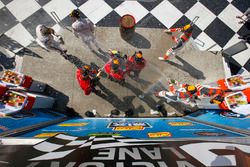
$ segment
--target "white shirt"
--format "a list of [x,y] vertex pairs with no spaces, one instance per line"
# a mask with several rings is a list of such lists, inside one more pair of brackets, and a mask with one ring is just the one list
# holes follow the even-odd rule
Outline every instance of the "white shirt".
[[94,28],[93,23],[87,18],[83,18],[85,19],[77,19],[72,25],[72,27],[75,33],[77,33],[79,35],[83,35],[85,34],[92,33],[92,32]]
[[53,39],[53,36],[49,34],[44,35],[44,34],[41,33],[41,30],[43,25],[38,25],[36,28],[36,35],[39,41],[45,44],[47,42],[52,39]]

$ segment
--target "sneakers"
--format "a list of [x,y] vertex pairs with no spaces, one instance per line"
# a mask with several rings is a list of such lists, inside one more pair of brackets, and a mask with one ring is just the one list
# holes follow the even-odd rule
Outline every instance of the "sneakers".
[[158,57],[159,60],[163,61],[165,59],[162,57]]
[[159,60],[163,61],[168,59],[170,57],[166,55],[163,56],[165,57],[158,57]]

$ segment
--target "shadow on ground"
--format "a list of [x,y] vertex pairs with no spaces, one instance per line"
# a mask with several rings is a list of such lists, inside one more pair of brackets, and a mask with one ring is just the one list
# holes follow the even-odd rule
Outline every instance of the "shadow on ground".
[[11,69],[14,69],[15,65],[15,57],[10,58],[6,56],[6,55],[1,52],[0,53],[0,71]]
[[174,62],[167,60],[165,61],[168,63],[171,65],[172,65],[180,69],[181,70],[186,72],[190,74],[189,75],[197,79],[206,79],[203,72],[197,69],[190,64],[180,57],[179,56],[175,56],[177,60],[178,60],[184,65],[180,65]]
[[108,62],[110,60],[110,56],[108,52],[102,51],[104,50],[99,49],[99,52],[98,52],[94,50],[92,52],[98,57],[102,60],[104,61],[102,62]]
[[59,91],[48,85],[47,85],[46,89],[44,93],[45,95],[55,98],[55,103],[53,107],[53,109],[64,114],[66,114],[65,112],[67,108],[67,105],[69,101],[69,97],[63,93]]
[[16,53],[20,56],[29,56],[37,58],[43,59],[41,56],[34,52],[29,49],[25,48],[23,48],[20,52]]
[[73,55],[67,55],[63,56],[64,58],[76,66],[76,68],[81,68],[85,65],[87,64],[83,62],[79,59],[79,58]]
[[145,111],[144,107],[141,105],[136,108],[135,107],[132,103],[136,96],[124,96],[122,100],[118,98],[119,97],[110,90],[103,85],[104,84],[98,83],[98,87],[101,89],[102,93],[96,95],[98,96],[110,103],[114,108],[119,110],[123,112],[128,111],[126,110],[132,109],[134,111],[134,115],[132,116],[138,116],[138,113],[144,113]]
[[124,39],[126,42],[137,48],[146,49],[150,48],[151,46],[151,44],[149,40],[148,40],[144,37],[138,33],[135,32],[132,37],[128,39]]
[[43,58],[37,54],[29,49],[28,49],[24,47],[16,41],[9,37],[3,34],[4,35],[0,36],[0,46],[6,49],[15,54],[18,54],[20,56],[25,56],[23,55],[30,56],[38,58]]

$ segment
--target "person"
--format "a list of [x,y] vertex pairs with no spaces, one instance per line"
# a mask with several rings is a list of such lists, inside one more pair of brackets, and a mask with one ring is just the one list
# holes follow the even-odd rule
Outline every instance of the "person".
[[94,51],[95,50],[93,46],[91,45],[94,45],[99,51],[100,49],[100,48],[98,44],[94,35],[94,24],[87,18],[82,18],[80,17],[80,13],[78,10],[74,10],[70,13],[70,17],[73,19],[73,23],[72,26],[73,32],[76,37],[81,39],[91,50],[92,51]]
[[47,27],[44,25],[41,24],[36,27],[36,34],[38,42],[40,42],[43,46],[43,47],[57,51],[61,54],[64,55],[66,54],[67,50],[62,48],[60,45],[60,44],[64,44],[62,37],[56,34],[55,33],[54,29]]
[[85,116],[88,117],[95,117],[96,115],[92,112],[88,110],[88,111],[85,112]]
[[111,110],[109,117],[112,118],[119,117],[120,113],[121,112],[117,109],[112,109],[114,110]]
[[96,94],[100,94],[101,92],[100,90],[96,90],[96,88],[95,88],[100,79],[100,70],[99,72],[95,70],[91,70],[90,67],[91,66],[86,65],[82,68],[78,68],[77,71],[77,79],[79,83],[80,86],[84,92],[85,95],[90,95],[91,91],[92,92]]
[[146,61],[143,57],[143,55],[141,51],[137,51],[139,52],[135,52],[133,56],[128,57],[126,67],[127,65],[127,69],[126,70],[129,75],[130,75],[130,72],[133,72],[135,78],[139,78],[139,75],[142,70],[145,66],[146,65]]
[[[155,96],[160,97],[164,97],[167,101],[168,102],[172,101],[175,102],[180,101],[193,107],[196,105],[194,99],[198,97],[196,96],[197,92],[197,89],[195,85],[181,84],[177,84],[179,83],[175,80],[169,80],[169,91],[163,91],[157,92],[156,91]],[[178,86],[178,89],[175,88],[175,86]]]
[[122,84],[125,82],[125,76],[126,72],[121,68],[121,65],[119,59],[115,57],[116,58],[114,58],[109,62],[105,64],[104,69],[105,71],[108,75],[110,79],[118,82]]
[[134,110],[131,108],[129,108],[129,109],[125,111],[125,117],[129,117],[127,118],[132,117],[133,117],[134,113]]
[[250,7],[242,14],[244,15],[238,16],[235,17],[241,20],[242,21],[237,22],[240,24],[243,24],[247,22],[250,22]]
[[177,32],[175,31],[181,32],[182,32],[182,33],[178,39],[176,36],[172,36],[173,41],[177,44],[176,45],[167,50],[167,51],[163,57],[158,57],[159,60],[167,60],[170,56],[175,55],[175,51],[176,51],[182,48],[184,45],[189,39],[192,35],[193,30],[193,26],[190,24],[185,25],[184,27],[180,28],[173,28],[164,30],[165,34],[166,33],[172,34],[172,32]]
[[197,89],[197,96],[200,97],[210,97],[216,95],[220,95],[224,94],[225,91],[218,87],[216,87],[204,86],[200,84],[197,84],[195,85]]

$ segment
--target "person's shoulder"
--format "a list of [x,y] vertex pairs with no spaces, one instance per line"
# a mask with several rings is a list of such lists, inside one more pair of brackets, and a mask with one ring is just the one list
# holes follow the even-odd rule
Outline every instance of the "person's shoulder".
[[36,30],[39,31],[40,31],[40,30],[43,25],[41,24],[40,24],[36,26]]
[[88,23],[92,23],[90,19],[88,18],[84,18],[84,21]]
[[40,24],[35,27],[37,28],[42,26],[44,25]]

